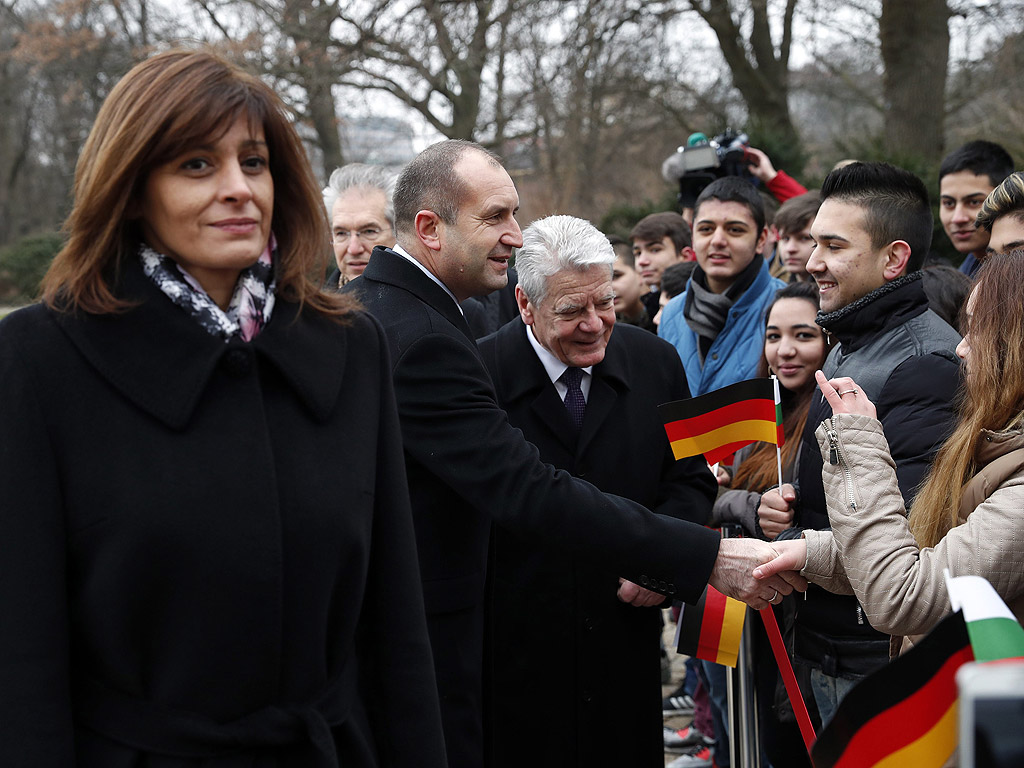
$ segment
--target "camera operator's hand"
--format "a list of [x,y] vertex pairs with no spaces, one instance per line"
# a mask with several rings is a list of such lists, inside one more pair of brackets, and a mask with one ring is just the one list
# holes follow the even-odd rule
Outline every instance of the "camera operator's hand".
[[774,167],[769,157],[761,150],[750,146],[746,147],[744,156],[751,174],[757,178],[765,184],[767,184],[775,178],[778,172]]

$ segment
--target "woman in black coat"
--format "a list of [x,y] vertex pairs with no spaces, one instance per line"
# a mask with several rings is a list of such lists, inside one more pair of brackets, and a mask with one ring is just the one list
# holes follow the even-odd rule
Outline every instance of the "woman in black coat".
[[277,97],[257,79],[206,53],[175,51],[156,56],[129,71],[105,102],[79,160],[67,243],[46,277],[42,304],[13,313],[0,327],[0,765],[39,768],[97,767],[444,766],[444,753],[387,352],[379,326],[349,297],[323,294],[311,277],[327,253],[328,228],[301,144]]

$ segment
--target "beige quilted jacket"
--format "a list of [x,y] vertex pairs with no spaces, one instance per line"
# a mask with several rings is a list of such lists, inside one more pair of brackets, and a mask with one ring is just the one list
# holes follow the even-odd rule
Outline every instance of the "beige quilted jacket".
[[[961,521],[935,548],[919,549],[910,531],[887,442],[877,419],[843,413],[823,422],[816,432],[824,459],[823,479],[832,531],[805,531],[809,558],[802,573],[811,581],[831,591],[847,594],[855,593],[873,627],[896,636],[908,636],[912,643],[951,611],[942,571],[947,567],[953,576],[972,574],[986,577],[1020,621],[1024,618],[1024,451],[1024,430],[982,433],[975,453],[982,470],[968,483],[960,513]],[[836,446],[829,441],[834,424]]]

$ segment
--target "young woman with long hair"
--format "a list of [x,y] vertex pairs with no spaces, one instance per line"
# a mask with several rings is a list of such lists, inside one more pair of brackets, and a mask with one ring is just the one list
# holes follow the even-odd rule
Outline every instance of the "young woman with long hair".
[[[1018,618],[1024,618],[1024,489],[1024,250],[989,257],[980,270],[966,308],[965,335],[957,350],[966,371],[955,429],[938,454],[907,518],[885,441],[872,404],[849,377],[828,381],[818,372],[818,381],[835,414],[816,431],[826,459],[823,471],[832,531],[805,531],[804,539],[773,543],[781,557],[755,570],[759,578],[781,570],[797,570],[826,589],[856,594],[873,627],[912,642],[952,611],[942,572],[948,568],[953,576],[978,575],[988,580]],[[849,504],[850,493],[856,501],[855,511]]]
[[[815,321],[819,309],[818,292],[815,282],[794,282],[778,290],[766,313],[764,351],[759,370],[761,376],[775,375],[779,378],[785,441],[781,455],[784,482],[791,482],[797,465],[801,439],[815,385],[814,373],[824,362],[830,348],[830,342]],[[777,447],[770,443],[756,443],[737,452],[732,477],[719,469],[720,483],[731,487],[719,495],[713,510],[713,525],[738,524],[747,536],[767,539],[759,524],[757,512],[761,494],[779,483]],[[757,672],[762,748],[771,764],[794,766],[810,765],[794,718],[783,715],[776,692],[780,678],[767,638],[759,622],[754,623],[755,666]],[[710,694],[715,706],[724,712],[725,689],[723,668],[705,663],[704,668],[710,683]],[[788,626],[793,610],[793,601],[787,598],[774,607],[781,624]],[[714,711],[714,729],[725,728],[725,720]]]
[[0,761],[6,768],[228,767],[445,765],[444,750],[386,342],[378,325],[349,297],[324,293],[319,286],[329,255],[329,232],[316,182],[282,101],[259,79],[209,53],[171,50],[137,65],[115,86],[102,107],[78,161],[66,244],[44,280],[42,301],[0,321],[0,620]]
[[[779,378],[785,441],[781,451],[784,480],[788,482],[795,467],[811,396],[814,391],[814,372],[820,367],[828,353],[830,345],[823,332],[814,322],[818,309],[818,293],[814,282],[800,282],[787,285],[778,291],[766,315],[765,345],[759,372],[763,377],[773,373]],[[756,517],[761,493],[779,483],[776,445],[767,443],[757,443],[738,452],[731,477],[720,474],[720,482],[733,489],[722,494],[716,503],[714,516],[717,522],[736,522],[743,526],[749,535],[762,535]]]

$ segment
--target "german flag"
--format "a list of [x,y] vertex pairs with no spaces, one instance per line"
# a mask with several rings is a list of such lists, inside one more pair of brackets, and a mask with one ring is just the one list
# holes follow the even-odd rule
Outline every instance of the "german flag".
[[746,611],[746,605],[721,593],[709,585],[696,605],[683,604],[677,627],[677,651],[682,654],[732,667],[736,666]]
[[921,642],[892,662],[863,680],[841,701],[833,719],[821,732],[812,749],[811,757],[815,768],[892,768],[897,765],[918,768],[940,768],[957,747],[957,687],[955,677],[957,669],[974,658],[962,611],[944,618]]
[[743,381],[694,398],[662,404],[658,408],[676,460],[704,453],[708,464],[715,464],[752,442],[761,441],[783,445],[778,384],[776,379],[763,378]]

